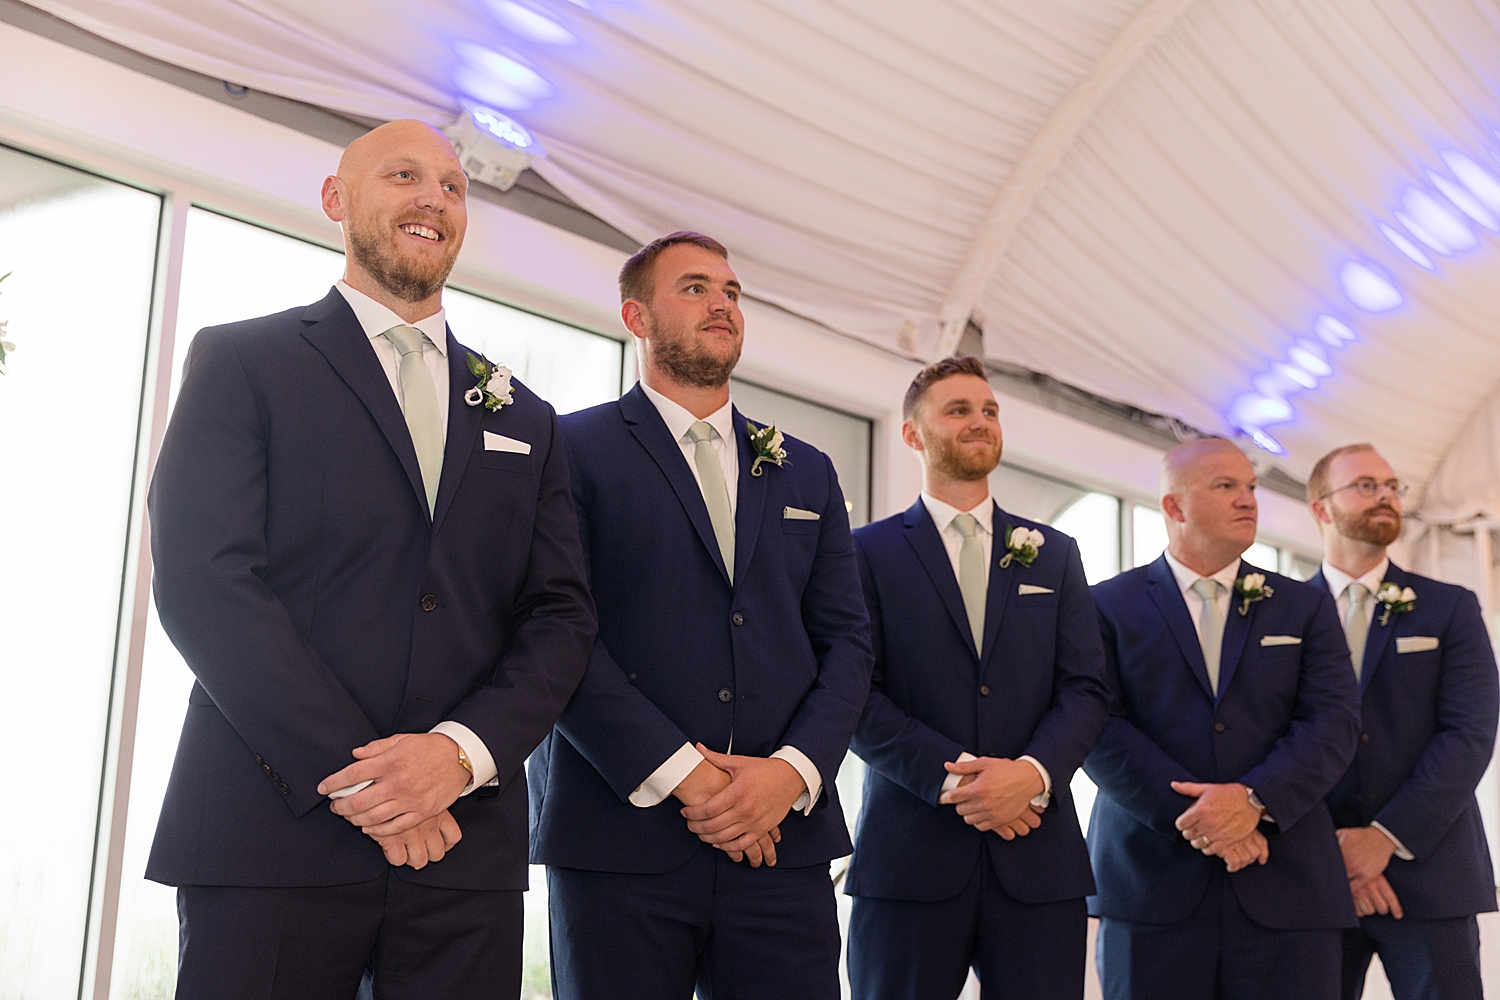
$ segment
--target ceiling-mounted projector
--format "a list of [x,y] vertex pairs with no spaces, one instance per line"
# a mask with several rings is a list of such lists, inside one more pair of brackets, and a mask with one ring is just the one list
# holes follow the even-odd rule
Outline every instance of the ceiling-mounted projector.
[[442,130],[452,143],[469,178],[505,190],[512,187],[520,173],[528,167],[532,160],[546,155],[534,138],[522,125],[504,114],[482,106],[472,106],[459,119]]

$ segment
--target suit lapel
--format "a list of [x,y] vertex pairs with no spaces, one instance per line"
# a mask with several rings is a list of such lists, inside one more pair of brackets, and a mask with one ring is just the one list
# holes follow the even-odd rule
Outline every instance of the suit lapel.
[[1008,567],[1001,568],[999,563],[1008,550],[1005,529],[1011,518],[995,503],[992,510],[992,549],[989,569],[981,660],[987,666],[994,648],[999,627],[1013,590],[1012,579],[1017,564],[1013,559]]
[[[1226,621],[1221,658],[1220,674],[1218,690],[1220,699],[1227,690],[1243,655],[1251,629],[1251,622],[1261,602],[1251,602],[1245,615],[1239,612],[1244,600],[1231,589],[1229,613]],[[1236,573],[1237,580],[1252,569],[1248,564],[1241,562]]]
[[[1375,603],[1373,616],[1367,636],[1360,680],[1361,693],[1367,688],[1380,664],[1395,632],[1399,615],[1390,615],[1385,625],[1381,625],[1381,616],[1385,613],[1382,605]],[[1392,582],[1404,588],[1409,585],[1409,576],[1392,562],[1388,566],[1383,582]],[[1374,603],[1374,594],[1370,598]]]
[[673,440],[661,416],[639,384],[619,400],[621,411],[630,427],[632,434],[657,464],[678,498],[706,549],[728,585],[729,579],[701,490],[677,442]]
[[409,430],[387,376],[353,312],[337,289],[332,289],[326,298],[304,311],[302,335],[319,351],[365,406],[403,466],[422,511],[427,514],[426,492]]
[[948,555],[925,503],[919,498],[905,513],[903,519],[904,535],[931,580],[971,656],[977,660],[972,635],[958,582]]
[[483,406],[468,406],[463,399],[469,381],[475,378],[467,369],[466,352],[448,329],[446,346],[449,384],[449,406],[447,434],[433,526],[435,531],[439,529],[472,456],[485,410]]
[[1150,596],[1165,620],[1169,630],[1191,670],[1205,692],[1211,698],[1215,697],[1210,683],[1199,639],[1190,614],[1164,555],[1148,566],[1147,574]]
[[743,580],[756,546],[765,503],[768,476],[785,473],[773,465],[763,465],[760,476],[752,476],[751,471],[754,457],[750,443],[746,418],[736,409],[732,409],[732,419],[739,462],[735,525],[735,570],[733,578],[735,582]]

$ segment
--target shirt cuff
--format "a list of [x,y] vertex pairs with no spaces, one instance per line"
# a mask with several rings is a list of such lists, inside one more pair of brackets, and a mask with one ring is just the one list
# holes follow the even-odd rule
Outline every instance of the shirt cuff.
[[[940,791],[940,795],[956,788],[963,776],[958,774],[949,773],[942,784]],[[962,751],[955,762],[958,763],[975,760],[976,756],[966,751]]]
[[1395,847],[1394,856],[1403,861],[1414,861],[1415,857],[1396,836],[1389,831],[1386,827],[1377,821],[1372,821],[1371,826],[1389,838]]
[[456,721],[446,720],[433,727],[430,732],[445,735],[457,743],[467,757],[473,772],[473,777],[459,797],[467,796],[480,787],[499,784],[497,770],[492,756],[481,738],[466,726]]
[[628,801],[636,807],[647,808],[658,805],[671,795],[675,789],[705,758],[691,743],[685,743],[630,794]]
[[1037,809],[1045,810],[1049,806],[1052,787],[1052,781],[1049,772],[1043,764],[1031,755],[1022,755],[1018,760],[1028,762],[1035,767],[1044,783],[1044,789],[1042,793],[1030,800],[1030,804]]
[[788,745],[780,748],[771,755],[771,759],[781,759],[793,766],[805,783],[806,789],[793,804],[792,809],[800,812],[805,816],[809,815],[817,801],[822,789],[822,780],[818,770],[808,757],[796,748]]

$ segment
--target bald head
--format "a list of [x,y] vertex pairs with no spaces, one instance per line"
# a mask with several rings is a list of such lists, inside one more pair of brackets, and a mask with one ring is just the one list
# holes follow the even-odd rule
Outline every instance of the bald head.
[[1170,552],[1177,560],[1202,575],[1209,576],[1234,562],[1255,540],[1259,511],[1255,496],[1256,474],[1247,457],[1234,444],[1222,439],[1205,439],[1177,445],[1163,459],[1161,473],[1161,502],[1166,521]]
[[1235,457],[1243,462],[1253,479],[1253,468],[1240,450],[1230,442],[1221,438],[1205,438],[1179,444],[1166,453],[1162,460],[1159,484],[1159,493],[1164,496],[1177,491],[1211,459],[1223,459],[1232,462]]
[[352,286],[386,304],[409,321],[433,314],[441,305],[441,292],[462,245],[467,223],[466,201],[468,182],[452,145],[438,129],[417,120],[400,120],[382,125],[349,144],[340,160],[337,174],[324,179],[322,198],[324,212],[343,228],[347,255],[345,280]]

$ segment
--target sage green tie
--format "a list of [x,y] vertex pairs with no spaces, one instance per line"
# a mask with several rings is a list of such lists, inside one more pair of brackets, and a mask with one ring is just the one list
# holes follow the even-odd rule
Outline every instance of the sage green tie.
[[978,521],[972,514],[960,513],[954,517],[952,523],[963,539],[960,551],[959,566],[959,585],[970,627],[976,653],[982,654],[988,575],[986,571],[983,547],[977,535]]
[[423,358],[423,345],[428,338],[413,326],[401,325],[385,331],[383,335],[396,349],[400,357],[398,374],[402,393],[402,409],[419,464],[430,515],[434,512],[443,461],[443,424],[433,380]]
[[704,499],[727,572],[732,584],[734,574],[735,532],[727,488],[721,464],[712,443],[713,428],[705,421],[697,421],[688,429],[688,436],[694,444],[694,458]]
[[1362,664],[1370,622],[1370,616],[1366,610],[1366,602],[1370,592],[1364,584],[1356,581],[1350,583],[1346,591],[1349,597],[1349,605],[1344,624],[1344,628],[1353,666],[1357,681],[1361,678]]
[[1217,597],[1224,586],[1216,580],[1204,578],[1195,582],[1191,589],[1202,601],[1202,611],[1199,623],[1199,635],[1206,668],[1212,691],[1217,697],[1218,691],[1223,639],[1225,622]]

